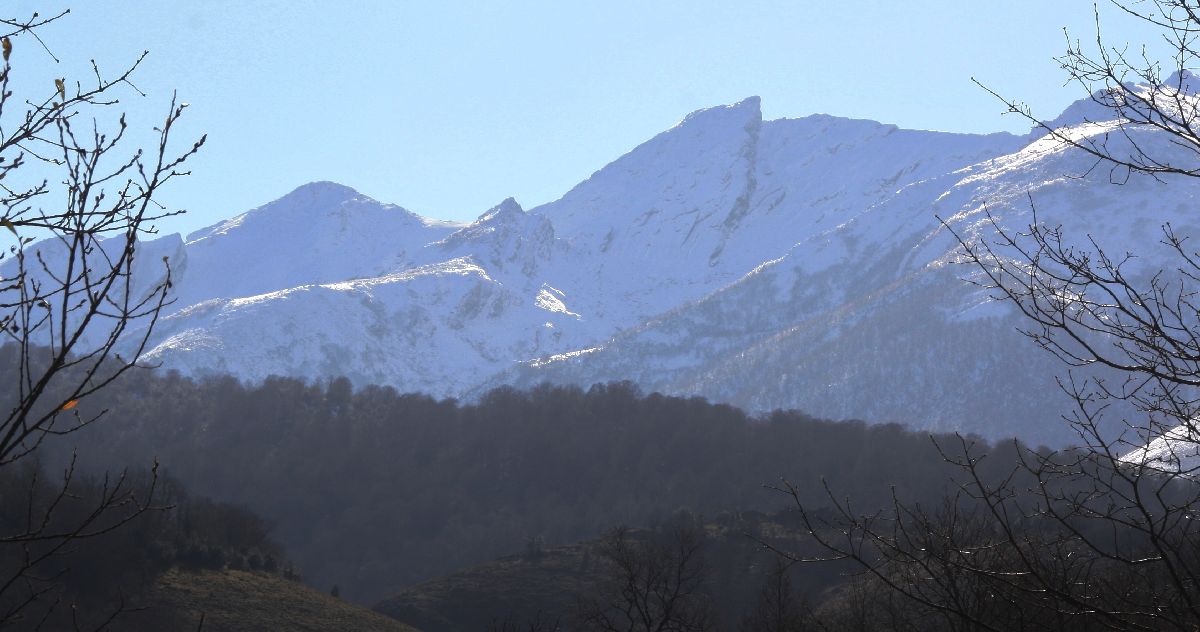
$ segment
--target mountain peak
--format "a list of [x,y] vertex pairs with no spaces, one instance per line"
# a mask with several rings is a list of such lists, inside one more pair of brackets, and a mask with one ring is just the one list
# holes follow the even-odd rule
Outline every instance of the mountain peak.
[[761,123],[762,118],[761,109],[761,99],[757,96],[750,96],[736,103],[700,109],[688,114],[676,127],[690,126],[702,122],[725,123],[734,121],[746,124]]
[[[1047,128],[1054,129],[1086,122],[1098,122],[1112,120],[1117,117],[1119,110],[1113,94],[1106,89],[1100,89],[1088,96],[1072,103],[1055,119],[1034,127],[1030,134],[1034,138],[1042,136]],[[1158,106],[1169,109],[1176,107],[1171,101],[1174,97],[1176,91],[1183,96],[1200,97],[1200,75],[1188,69],[1182,69],[1174,72],[1160,82],[1146,83],[1127,82],[1122,84],[1122,90],[1142,94],[1141,98],[1155,99],[1150,90],[1158,90],[1163,99]],[[1123,101],[1125,108],[1137,109],[1141,103],[1140,99]]]
[[495,218],[501,218],[509,216],[517,216],[524,215],[525,211],[514,198],[510,197],[504,200],[499,204],[493,207],[478,217],[477,222],[483,222]]
[[346,201],[362,196],[359,192],[350,187],[329,181],[315,181],[300,186],[277,200],[273,204],[279,203],[321,207],[336,206]]
[[1176,89],[1185,94],[1200,95],[1200,76],[1191,70],[1183,69],[1173,73],[1164,81],[1163,86]]

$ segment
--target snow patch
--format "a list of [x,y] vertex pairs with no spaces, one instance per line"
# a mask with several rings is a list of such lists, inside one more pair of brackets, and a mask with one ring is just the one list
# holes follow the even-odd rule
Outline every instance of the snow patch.
[[1153,470],[1168,474],[1180,474],[1185,476],[1194,477],[1200,472],[1200,433],[1194,425],[1184,424],[1175,427],[1152,441],[1145,447],[1135,449],[1120,457],[1120,461],[1134,466]]
[[562,300],[566,296],[562,292],[548,285],[543,285],[535,298],[534,303],[539,309],[571,316],[577,319],[582,317],[578,314],[570,311]]

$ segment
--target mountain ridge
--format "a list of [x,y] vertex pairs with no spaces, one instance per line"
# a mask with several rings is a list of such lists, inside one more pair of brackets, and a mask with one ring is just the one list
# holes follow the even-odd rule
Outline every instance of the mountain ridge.
[[[986,236],[985,209],[1013,228],[1031,219],[1030,198],[1042,213],[1081,231],[1100,229],[1143,246],[1154,240],[1143,224],[1160,216],[1161,191],[1139,177],[1119,188],[1085,168],[1085,157],[1045,138],[907,130],[874,121],[820,115],[764,121],[757,96],[733,104],[699,110],[605,166],[554,201],[526,210],[510,197],[469,223],[437,222],[331,182],[309,183],[268,204],[188,235],[177,255],[178,301],[153,336],[148,358],[195,375],[225,371],[253,380],[275,373],[320,380],[339,375],[444,397],[464,397],[504,383],[527,386],[543,381],[580,383],[632,379],[650,390],[709,397],[758,411],[794,407],[823,416],[897,420],[919,427],[1057,442],[1063,435],[1046,429],[1044,411],[1055,409],[1054,365],[1020,340],[1015,314],[960,280],[974,271],[954,266],[959,246],[936,216],[970,238]],[[1167,215],[1187,220],[1187,203],[1200,189],[1171,189],[1177,203]],[[1103,125],[1082,122],[1068,133],[1103,134]]]

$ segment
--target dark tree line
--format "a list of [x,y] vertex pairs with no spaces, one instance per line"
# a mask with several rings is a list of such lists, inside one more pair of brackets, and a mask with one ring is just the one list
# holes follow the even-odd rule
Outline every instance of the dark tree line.
[[[291,573],[280,547],[271,539],[269,526],[255,514],[234,505],[190,496],[180,484],[150,471],[125,472],[122,481],[65,470],[61,473],[28,464],[0,471],[0,507],[18,509],[0,512],[0,533],[18,535],[21,546],[10,545],[11,535],[0,543],[0,569],[32,568],[0,592],[0,630],[150,629],[168,613],[146,611],[157,578],[170,567],[191,571],[231,568],[281,574]],[[123,487],[156,490],[149,503],[113,501]],[[31,533],[39,534],[37,538],[19,537]]]
[[590,387],[539,387],[527,393],[501,387],[471,405],[370,386],[354,391],[342,379],[321,385],[274,377],[251,387],[228,377],[194,380],[165,373],[140,375],[109,388],[93,405],[114,411],[102,431],[78,433],[91,469],[159,457],[167,472],[201,494],[245,505],[274,522],[280,542],[316,587],[338,586],[347,599],[366,601],[381,598],[411,584],[522,549],[535,537],[551,546],[591,538],[617,524],[646,525],[660,522],[681,508],[711,516],[723,511],[779,508],[784,500],[762,487],[781,478],[814,482],[804,498],[824,503],[819,479],[845,481],[863,504],[887,504],[890,484],[922,497],[938,497],[947,486],[949,467],[942,463],[928,436],[898,426],[816,420],[796,412],[778,412],[757,420],[734,408],[699,399],[645,395],[626,383]]

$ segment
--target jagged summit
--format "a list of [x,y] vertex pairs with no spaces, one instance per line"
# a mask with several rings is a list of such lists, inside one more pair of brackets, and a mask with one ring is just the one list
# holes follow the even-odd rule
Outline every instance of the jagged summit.
[[520,216],[525,214],[524,210],[514,198],[509,197],[482,214],[477,218],[476,223],[480,223],[499,218],[511,216]]
[[761,99],[757,96],[750,96],[736,103],[700,109],[689,114],[669,132],[676,129],[701,125],[714,125],[723,127],[728,125],[741,126],[762,122],[761,106]]
[[[598,171],[556,201],[533,210],[551,218],[559,235],[604,251],[625,252],[624,262],[634,265],[639,258],[655,256],[648,243],[670,234],[680,243],[702,235],[698,228],[720,222],[743,203],[736,201],[752,187],[752,174],[762,117],[758,96],[729,105],[694,111],[675,126],[646,141]],[[692,247],[710,253],[713,244]]]
[[525,212],[511,196],[481,215],[476,221],[453,232],[435,244],[445,256],[469,256],[484,263],[492,273],[498,273],[519,269],[525,275],[533,274],[540,264],[550,258],[555,248],[555,233],[550,221],[546,217]]
[[1200,95],[1200,75],[1191,70],[1183,69],[1172,73],[1162,84],[1167,87],[1177,89],[1186,94],[1195,95]]
[[[1188,69],[1173,72],[1159,83],[1154,84],[1160,94],[1151,96],[1151,83],[1124,82],[1121,88],[1129,93],[1138,94],[1139,98],[1125,100],[1125,106],[1131,108],[1139,107],[1140,99],[1152,99],[1160,107],[1170,110],[1180,107],[1186,108],[1184,117],[1190,119],[1200,113],[1196,100],[1200,98],[1200,75]],[[1056,117],[1034,128],[1029,135],[1031,140],[1043,136],[1046,132],[1044,127],[1055,129],[1087,123],[1102,123],[1116,118],[1114,108],[1116,96],[1109,90],[1101,89],[1088,96],[1073,102]],[[1180,104],[1173,101],[1178,97],[1185,97]]]

